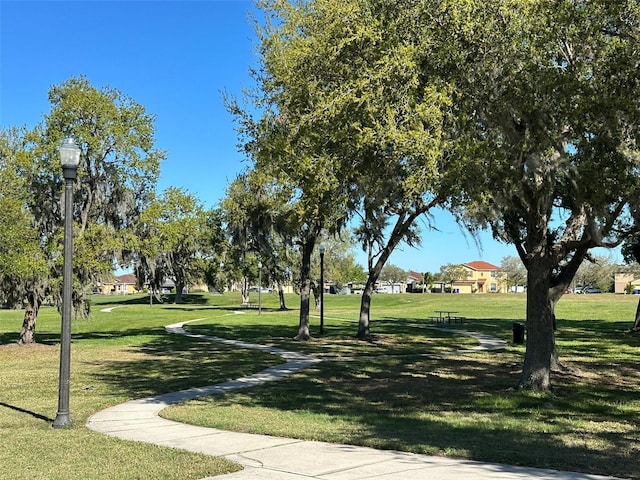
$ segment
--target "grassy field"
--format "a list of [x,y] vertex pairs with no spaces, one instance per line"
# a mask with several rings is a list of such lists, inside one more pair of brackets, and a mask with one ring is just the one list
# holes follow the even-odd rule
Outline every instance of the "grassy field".
[[[326,296],[324,337],[318,335],[318,318],[312,318],[313,339],[306,343],[291,340],[297,330],[297,297],[287,299],[292,311],[278,312],[276,296],[263,294],[261,316],[255,309],[232,315],[240,302],[238,295],[192,295],[187,305],[147,305],[144,298],[97,297],[90,320],[73,322],[71,412],[76,426],[62,431],[48,427],[56,412],[59,327],[59,315],[52,309],[43,310],[38,326],[37,347],[15,346],[23,312],[0,311],[0,406],[1,478],[159,478],[194,479],[234,469],[231,464],[203,456],[107,438],[84,428],[85,419],[96,410],[134,398],[214,383],[252,373],[281,360],[268,355],[165,334],[162,326],[179,321],[202,319],[190,325],[190,330],[268,344],[313,354],[326,360],[286,380],[245,391],[196,400],[164,411],[162,415],[191,423],[237,430],[500,462],[639,478],[637,437],[640,408],[640,375],[637,367],[638,337],[629,333],[638,297],[607,295],[567,295],[558,305],[557,342],[566,371],[553,373],[554,393],[542,395],[515,390],[525,347],[510,344],[504,351],[461,355],[435,355],[476,344],[470,337],[428,328],[426,320],[438,309],[453,309],[469,319],[461,328],[488,333],[511,341],[512,322],[524,320],[525,303],[523,295],[375,295],[372,313],[372,341],[354,341],[359,300],[358,296]],[[106,306],[117,306],[112,312],[99,311]]]

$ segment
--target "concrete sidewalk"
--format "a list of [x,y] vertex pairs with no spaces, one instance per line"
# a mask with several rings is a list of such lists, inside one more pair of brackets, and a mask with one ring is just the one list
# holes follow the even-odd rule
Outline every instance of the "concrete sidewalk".
[[[158,417],[159,412],[166,407],[199,397],[248,387],[283,378],[320,360],[311,357],[274,348],[212,337],[189,334],[182,329],[182,324],[167,326],[166,331],[261,350],[283,356],[287,362],[246,377],[216,385],[135,400],[103,410],[90,417],[87,424],[90,429],[115,437],[224,457],[243,465],[244,470],[231,474],[212,478],[220,479],[285,480],[319,479],[324,480],[420,480],[424,479],[445,480],[480,480],[523,479],[586,480],[613,478],[601,476],[469,461],[352,446],[231,432],[183,424]],[[486,349],[500,348],[502,341],[482,336]]]

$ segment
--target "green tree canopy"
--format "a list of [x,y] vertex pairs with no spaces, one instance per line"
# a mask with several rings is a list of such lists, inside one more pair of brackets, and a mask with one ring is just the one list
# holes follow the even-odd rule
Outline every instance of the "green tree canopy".
[[256,271],[255,266],[259,260],[263,265],[264,279],[278,285],[281,309],[286,309],[283,288],[283,284],[291,282],[293,269],[291,268],[298,231],[298,223],[290,202],[291,198],[288,188],[277,183],[269,176],[254,170],[250,170],[240,175],[228,186],[226,195],[221,204],[222,217],[225,225],[229,241],[225,257],[231,268],[243,277],[242,286],[243,303],[248,303],[249,299],[248,295],[249,281]]
[[[467,278],[467,270],[460,264],[453,264],[449,263],[441,266],[438,277],[441,280],[448,284],[452,285],[455,281],[464,280]],[[452,290],[453,293],[453,287]]]
[[21,342],[32,343],[38,309],[45,295],[50,292],[58,300],[62,266],[62,237],[63,211],[62,192],[63,186],[58,149],[64,137],[73,137],[81,150],[77,181],[74,189],[73,212],[75,244],[74,259],[74,302],[78,312],[86,312],[84,297],[94,282],[112,271],[114,260],[121,257],[133,238],[133,226],[149,196],[153,192],[164,153],[154,148],[154,117],[146,113],[144,108],[117,90],[108,87],[98,90],[84,77],[70,79],[52,87],[49,92],[51,108],[43,123],[31,133],[30,164],[25,168],[26,182],[25,200],[40,242],[39,248],[48,265],[47,275],[37,278],[22,277],[16,281],[15,287],[25,291],[28,307],[21,337]]
[[[401,241],[416,245],[418,238],[414,221],[442,199],[434,190],[439,181],[437,163],[441,159],[443,110],[449,106],[448,93],[440,81],[423,70],[429,50],[423,46],[423,17],[414,2],[395,2],[319,0],[293,3],[283,0],[269,0],[258,3],[266,14],[267,24],[259,30],[262,67],[259,71],[260,95],[251,102],[263,108],[261,119],[255,122],[239,107],[244,146],[254,159],[256,168],[268,172],[279,182],[290,186],[296,218],[300,219],[300,241],[303,277],[307,277],[309,259],[318,235],[339,231],[356,212],[363,221],[357,236],[369,255],[369,279],[363,296],[358,336],[367,336],[369,329],[369,310],[373,286],[390,254]],[[305,314],[301,313],[301,336],[305,336]],[[306,290],[304,286],[301,312],[306,312]]]
[[640,36],[640,8],[637,1],[596,1],[502,0],[489,2],[480,1],[448,2],[433,12],[433,21],[438,22],[450,48],[441,50],[440,70],[453,89],[452,154],[459,158],[459,178],[466,194],[454,200],[466,202],[466,213],[483,225],[490,225],[496,238],[514,244],[527,271],[527,343],[521,386],[544,390],[549,389],[551,366],[557,362],[553,325],[554,309],[591,247],[614,247],[636,229],[640,188],[638,142],[640,130],[640,52],[637,47]]
[[158,198],[152,201],[142,213],[138,223],[139,246],[140,256],[137,262],[137,272],[158,289],[165,279],[169,278],[174,281],[176,289],[175,303],[182,303],[182,292],[188,284],[203,282],[208,265],[207,261],[212,255],[210,238],[217,234],[209,228],[213,225],[209,220],[210,215],[195,196],[178,187],[170,187]]
[[392,264],[386,264],[383,268],[380,274],[380,280],[390,284],[405,282],[407,279],[407,272],[403,269],[396,265]]

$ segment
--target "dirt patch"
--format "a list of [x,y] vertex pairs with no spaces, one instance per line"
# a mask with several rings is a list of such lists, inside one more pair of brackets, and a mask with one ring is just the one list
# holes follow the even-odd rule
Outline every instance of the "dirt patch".
[[0,358],[31,357],[41,355],[46,356],[57,355],[58,349],[59,351],[58,345],[40,344],[39,343],[22,345],[15,343],[0,345]]
[[40,343],[26,344],[11,343],[9,344],[4,344],[0,345],[0,349],[12,349],[10,348],[19,349],[46,349],[57,348],[59,345],[45,344]]

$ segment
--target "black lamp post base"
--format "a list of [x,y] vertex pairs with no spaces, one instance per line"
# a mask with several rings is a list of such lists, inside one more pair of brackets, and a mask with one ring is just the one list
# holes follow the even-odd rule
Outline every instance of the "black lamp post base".
[[73,423],[68,413],[58,413],[52,424],[53,429],[54,428],[67,428],[73,426]]

